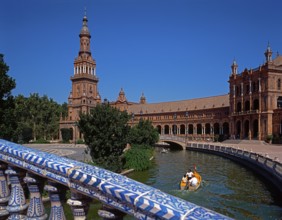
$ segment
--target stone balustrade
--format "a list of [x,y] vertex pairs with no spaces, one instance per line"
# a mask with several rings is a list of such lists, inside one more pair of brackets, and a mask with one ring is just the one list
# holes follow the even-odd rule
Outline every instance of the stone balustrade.
[[282,191],[281,184],[282,186],[282,163],[276,158],[273,159],[269,157],[267,153],[263,155],[255,152],[249,151],[231,146],[226,146],[222,144],[216,143],[201,143],[191,142],[187,144],[187,148],[189,149],[207,152],[217,154],[237,161],[246,165],[265,177],[274,184],[275,184],[278,190]]
[[[104,219],[122,219],[125,214],[130,215],[137,219],[221,219],[231,219],[227,217],[205,208],[165,193],[159,190],[133,180],[122,175],[77,161],[33,149],[0,139],[0,219],[7,219],[12,220],[16,219],[41,220],[47,219],[47,217],[42,200],[42,194],[43,190],[49,193],[51,208],[49,219],[56,220],[62,220],[66,219],[62,204],[66,203],[72,207],[73,219],[78,220],[86,219],[90,201],[94,199],[98,200],[103,204],[103,208],[97,212]],[[66,192],[68,189],[71,193],[70,199],[66,200]]]

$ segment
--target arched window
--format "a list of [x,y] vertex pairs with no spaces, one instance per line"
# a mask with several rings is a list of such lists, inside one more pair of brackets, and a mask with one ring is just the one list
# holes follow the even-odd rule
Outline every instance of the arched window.
[[197,134],[202,134],[202,125],[201,124],[197,124]]
[[237,105],[237,112],[241,112],[242,110],[241,102],[238,102]]
[[180,134],[185,134],[185,126],[186,125],[182,124],[180,126]]
[[250,90],[250,88],[249,84],[247,85],[246,86],[246,92],[245,93],[246,95],[249,94]]
[[277,81],[277,90],[281,90],[281,80],[280,77]]
[[177,133],[177,125],[173,124],[175,125],[172,125],[172,132],[175,136]]
[[245,109],[243,110],[248,111],[250,110],[250,103],[251,102],[247,101],[245,103]]
[[161,134],[161,126],[159,125],[158,124],[157,129],[159,134]]
[[164,129],[165,134],[169,134],[169,126],[167,125],[165,125],[165,131]]
[[236,86],[236,96],[239,96],[240,94],[239,88],[240,87]]
[[228,122],[224,122],[223,125],[223,134],[225,135],[229,135],[229,126]]
[[244,123],[244,138],[250,137],[249,136],[249,129],[250,127],[249,120],[246,120]]
[[220,128],[219,123],[215,123],[214,126],[214,133],[215,135],[220,133]]
[[253,122],[253,138],[257,138],[258,136],[258,121],[256,118]]
[[237,121],[236,124],[236,139],[239,139],[240,138],[241,130],[241,121]]
[[205,132],[206,134],[210,134],[211,132],[211,127],[209,123],[206,123],[205,126]]
[[277,108],[282,108],[282,96],[279,96],[277,100]]
[[252,92],[256,92],[256,83],[254,81],[252,84]]
[[257,99],[256,98],[253,102],[253,110],[259,110],[259,100]]
[[188,129],[188,134],[193,134],[193,125],[191,124],[189,124]]

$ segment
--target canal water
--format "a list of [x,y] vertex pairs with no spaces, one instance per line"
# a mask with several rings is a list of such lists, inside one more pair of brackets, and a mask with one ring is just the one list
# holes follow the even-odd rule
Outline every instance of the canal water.
[[[148,171],[140,172],[133,172],[127,176],[138,181],[154,187],[172,195],[176,196],[193,203],[202,206],[220,213],[235,219],[258,220],[273,220],[282,220],[282,198],[273,186],[266,180],[247,168],[229,159],[214,155],[199,152],[182,150],[183,151],[169,151],[169,153],[160,153],[160,149],[156,149],[156,152],[153,166]],[[201,187],[195,192],[183,191],[179,190],[179,183],[182,177],[189,169],[194,167],[195,165],[203,180]]]

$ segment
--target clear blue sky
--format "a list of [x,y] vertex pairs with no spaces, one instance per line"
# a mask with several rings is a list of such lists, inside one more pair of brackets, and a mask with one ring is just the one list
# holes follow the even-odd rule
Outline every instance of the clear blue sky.
[[167,101],[173,101],[227,94],[229,92],[228,81],[231,70],[230,66],[235,58],[239,66],[239,71],[249,68],[255,68],[264,62],[264,52],[269,41],[275,57],[278,50],[282,55],[282,0],[276,0],[118,0],[0,0],[0,53],[4,54],[5,61],[10,68],[8,74],[15,79],[17,85],[12,95],[22,94],[27,97],[32,93],[45,94],[59,103],[66,102],[71,88],[70,77],[73,73],[73,63],[79,52],[79,35],[82,25],[85,6],[87,10],[88,24],[91,35],[91,52],[97,64],[97,75],[100,79],[98,86],[101,97],[115,102],[122,87],[128,100],[138,102],[143,91],[148,103]]

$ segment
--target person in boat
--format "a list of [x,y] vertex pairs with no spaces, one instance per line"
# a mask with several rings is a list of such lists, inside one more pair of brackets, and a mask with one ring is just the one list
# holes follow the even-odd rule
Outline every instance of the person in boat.
[[189,170],[186,174],[189,181],[194,175],[194,174],[190,168]]
[[187,183],[188,183],[188,180],[186,174],[184,174],[184,176],[182,178],[182,182]]
[[196,186],[198,184],[198,180],[194,175],[189,181],[189,185],[192,186]]

